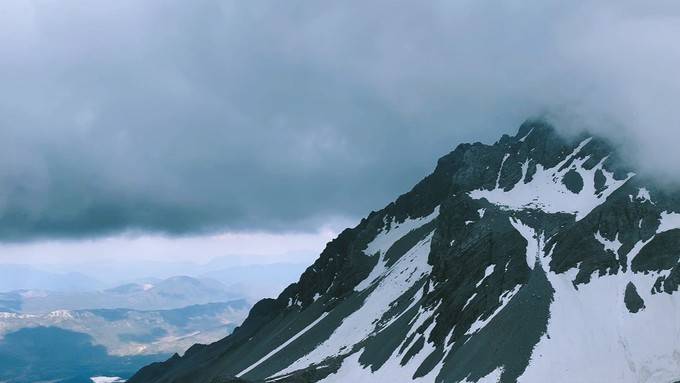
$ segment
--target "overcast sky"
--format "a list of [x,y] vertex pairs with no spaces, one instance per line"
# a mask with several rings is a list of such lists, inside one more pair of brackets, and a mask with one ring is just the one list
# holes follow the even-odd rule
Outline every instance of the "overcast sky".
[[205,237],[227,233],[259,233],[263,235],[318,235],[319,240],[385,205],[431,171],[437,159],[464,141],[492,142],[503,133],[513,133],[527,117],[548,115],[566,131],[586,127],[623,143],[630,157],[677,177],[680,79],[680,4],[676,1],[639,2],[505,1],[239,1],[193,0],[141,1],[5,0],[0,3],[0,240],[15,249],[17,240],[27,246],[54,240],[97,241],[124,233],[156,238]]

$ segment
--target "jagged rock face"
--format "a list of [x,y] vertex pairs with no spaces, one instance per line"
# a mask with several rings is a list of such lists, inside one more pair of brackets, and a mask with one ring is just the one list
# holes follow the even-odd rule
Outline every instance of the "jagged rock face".
[[515,137],[503,136],[495,145],[465,144],[439,160],[435,172],[381,211],[372,213],[357,226],[340,234],[303,275],[276,298],[257,303],[244,324],[231,335],[215,344],[193,346],[185,355],[142,369],[130,382],[215,382],[238,381],[320,382],[546,382],[670,382],[680,379],[680,303],[677,292],[680,281],[680,195],[654,187],[653,183],[623,167],[607,143],[595,137],[560,138],[546,123],[534,121],[524,123]]

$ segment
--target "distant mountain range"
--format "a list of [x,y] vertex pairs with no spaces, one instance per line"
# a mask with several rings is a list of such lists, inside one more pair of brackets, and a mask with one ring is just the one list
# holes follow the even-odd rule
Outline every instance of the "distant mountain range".
[[[102,375],[127,377],[143,365],[166,358],[173,353],[182,353],[194,343],[209,343],[227,335],[243,321],[251,305],[244,299],[222,301],[230,297],[221,284],[215,281],[185,277],[172,277],[153,284],[128,284],[95,293],[72,292],[66,293],[24,291],[0,294],[0,301],[14,310],[0,310],[0,382],[89,382],[89,377]],[[140,309],[165,306],[172,309]],[[183,305],[195,301],[207,302],[202,304]],[[83,309],[79,307],[88,305],[96,308]],[[118,304],[128,308],[115,308]]]
[[[182,353],[194,343],[209,343],[229,334],[247,315],[250,305],[246,299],[238,299],[222,284],[211,279],[177,276],[166,279],[124,284],[113,288],[95,291],[64,291],[22,290],[0,294],[0,381],[16,382],[59,381],[75,382],[88,381],[90,376],[103,375],[127,377],[144,364],[163,359],[174,353]],[[48,352],[44,342],[62,355],[57,358]]]
[[177,309],[161,310],[106,309],[70,310],[59,310],[41,314],[29,314],[0,312],[0,338],[27,327],[54,327],[87,334],[92,337],[95,343],[106,347],[107,352],[114,355],[132,355],[182,352],[194,343],[211,342],[230,333],[245,317],[250,306],[244,299],[234,301],[193,305]]
[[92,291],[72,291],[24,290],[1,294],[0,300],[9,301],[12,297],[19,300],[14,305],[19,307],[18,311],[25,313],[43,313],[60,310],[109,309],[121,308],[147,310],[154,310],[178,308],[190,305],[226,301],[240,298],[239,294],[231,291],[221,283],[207,278],[196,278],[185,276],[176,276],[158,281],[127,284],[108,289]]
[[[194,343],[209,343],[228,335],[246,316],[252,300],[267,296],[294,280],[304,267],[296,264],[230,265],[231,259],[216,259],[207,265],[166,265],[166,271],[176,269],[194,273],[197,277],[182,275],[165,278],[146,277],[128,278],[131,282],[111,286],[83,273],[45,271],[31,266],[0,264],[0,297],[0,382],[35,382],[39,381],[90,382],[90,376],[101,375],[128,377],[135,371],[149,362],[166,359],[169,354],[182,353]],[[54,364],[49,353],[37,345],[45,337],[53,349],[73,354],[73,358],[56,358],[60,362]],[[91,353],[96,357],[83,359],[76,356]]]
[[[82,293],[91,293],[106,290],[113,291],[117,288],[125,289],[125,285],[132,289],[151,284],[155,285],[173,275],[184,275],[204,281],[208,279],[222,283],[220,289],[229,291],[232,298],[239,297],[255,300],[274,295],[284,287],[296,279],[307,266],[296,263],[234,264],[236,262],[246,262],[248,257],[219,257],[205,264],[142,261],[138,264],[112,263],[90,264],[71,266],[61,266],[74,270],[68,271],[47,271],[40,268],[26,265],[0,264],[0,308],[3,308],[2,293],[20,290],[47,291],[54,297],[78,292]],[[44,267],[54,269],[53,265]]]

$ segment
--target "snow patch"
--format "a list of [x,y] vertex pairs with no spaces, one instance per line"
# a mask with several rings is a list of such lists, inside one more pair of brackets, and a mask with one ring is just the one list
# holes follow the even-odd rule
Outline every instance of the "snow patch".
[[384,256],[391,246],[402,237],[411,231],[421,227],[438,217],[440,208],[438,205],[431,214],[425,217],[414,219],[407,219],[401,223],[392,222],[389,230],[383,230],[368,244],[364,253],[370,256],[378,253],[380,258],[378,262],[369,275],[355,287],[355,291],[361,291],[369,287],[381,276],[385,274],[386,270],[386,266]]
[[526,225],[519,220],[511,217],[510,222],[515,229],[524,237],[527,242],[526,258],[527,266],[531,269],[533,269],[536,262],[539,258],[541,238],[538,235],[532,228]]
[[618,252],[621,247],[622,247],[622,243],[619,240],[619,236],[617,232],[615,239],[612,241],[608,240],[602,236],[600,232],[598,231],[595,235],[595,239],[602,244],[605,250],[609,250],[616,254],[618,260]]
[[[592,278],[589,283],[574,288],[573,281],[578,271],[577,267],[559,275],[546,269],[546,275],[554,291],[546,333],[534,348],[529,365],[517,382],[523,383],[542,383],[548,375],[552,383],[593,382],[607,382],[614,381],[626,383],[677,381],[680,375],[680,302],[675,294],[653,294],[652,289],[660,273],[635,273],[631,270],[630,263],[644,246],[651,241],[653,237],[645,241],[638,241],[628,254],[629,267],[626,272]],[[625,291],[629,282],[633,283],[646,308],[636,313],[631,313],[625,305]],[[616,241],[609,241],[608,246],[617,247]]]
[[[547,272],[548,278],[555,291],[546,333],[534,348],[529,366],[517,382],[524,383],[543,383],[549,376],[552,383],[595,382],[649,383],[678,381],[680,373],[680,302],[675,294],[651,294],[651,289],[656,279],[656,275],[624,273],[593,278],[589,284],[580,285],[577,291],[572,283],[576,270],[561,274]],[[624,303],[625,288],[632,280],[645,304],[645,309],[634,314],[629,312]]]
[[510,154],[506,153],[503,158],[501,162],[497,176],[496,183],[496,189],[499,189],[500,185],[500,180],[502,172],[504,165],[508,158],[509,158]]
[[[475,199],[486,199],[490,202],[509,210],[522,210],[528,208],[540,209],[549,213],[566,213],[575,214],[577,221],[589,214],[592,210],[604,202],[610,194],[621,186],[635,174],[630,173],[625,180],[615,180],[612,173],[603,168],[606,157],[591,169],[584,169],[583,164],[591,157],[575,158],[592,139],[588,138],[579,144],[577,148],[561,162],[552,168],[546,169],[540,164],[536,164],[536,172],[530,182],[526,183],[524,177],[507,192],[498,186],[498,181],[495,189],[490,190],[480,189],[472,191],[468,194]],[[563,184],[562,179],[569,170],[574,170],[582,177],[584,185],[580,193],[573,193]],[[605,189],[598,194],[595,188],[595,174],[599,169],[605,177]],[[570,161],[572,161],[571,165],[561,170],[559,169]]]
[[680,228],[680,214],[676,213],[670,213],[665,211],[661,213],[660,220],[659,228],[657,230],[657,234],[667,231],[675,229]]
[[477,282],[476,287],[477,288],[481,285],[486,278],[494,272],[496,264],[492,264],[485,269],[485,273],[482,279],[481,278],[479,282]]
[[295,297],[291,297],[289,298],[287,307],[289,308],[295,306],[299,306],[299,302],[298,301],[297,296]]
[[645,188],[639,188],[638,193],[636,199],[640,200],[644,202],[647,201],[652,202],[649,190]]

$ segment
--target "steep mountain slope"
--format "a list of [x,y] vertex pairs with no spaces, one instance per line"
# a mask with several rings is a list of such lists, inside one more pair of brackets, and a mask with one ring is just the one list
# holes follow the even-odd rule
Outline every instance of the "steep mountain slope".
[[672,382],[680,379],[680,301],[676,292],[680,283],[680,194],[655,187],[652,181],[625,168],[606,141],[587,135],[568,140],[556,134],[552,127],[540,121],[528,121],[515,137],[503,136],[495,145],[465,144],[439,160],[435,172],[379,212],[374,212],[330,242],[315,263],[277,297],[256,303],[243,325],[228,337],[211,345],[195,345],[183,355],[142,369],[129,382],[213,382],[246,381],[307,382],[548,382]]

